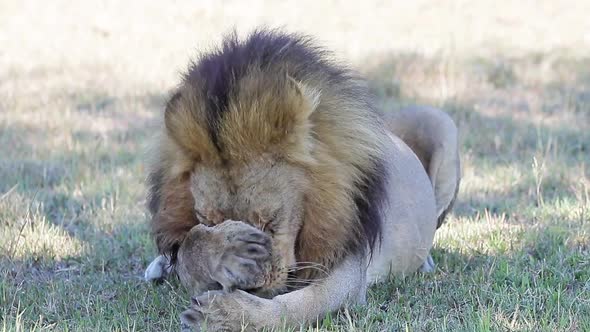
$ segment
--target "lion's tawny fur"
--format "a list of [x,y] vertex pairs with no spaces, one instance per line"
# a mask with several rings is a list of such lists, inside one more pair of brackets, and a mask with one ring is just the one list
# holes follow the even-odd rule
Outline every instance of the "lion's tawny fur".
[[[257,30],[244,39],[231,35],[225,38],[220,48],[203,54],[190,66],[167,103],[163,127],[149,175],[150,191],[148,205],[152,214],[152,229],[160,252],[170,257],[160,256],[146,269],[146,279],[162,278],[174,268],[185,286],[195,295],[190,308],[180,316],[186,329],[226,331],[272,329],[298,326],[302,323],[317,321],[325,314],[351,304],[365,304],[367,286],[387,279],[393,274],[434,271],[435,265],[430,254],[438,219],[440,224],[456,196],[460,179],[457,129],[451,118],[440,110],[424,107],[408,108],[382,118],[375,112],[364,82],[349,70],[334,63],[326,52],[314,46],[307,37],[266,30]],[[172,261],[171,268],[162,265]]]
[[[316,48],[304,37],[258,30],[245,41],[238,41],[235,36],[230,37],[218,53],[206,54],[192,66],[166,107],[164,137],[160,142],[160,153],[152,167],[152,173],[159,172],[163,180],[152,185],[152,199],[159,203],[153,214],[152,228],[161,252],[170,254],[188,230],[197,223],[187,180],[197,165],[218,169],[227,181],[230,192],[237,189],[240,169],[259,160],[267,160],[271,166],[278,162],[300,169],[307,179],[303,190],[302,223],[297,239],[296,254],[297,261],[314,262],[330,268],[351,251],[364,249],[378,237],[378,217],[362,217],[366,211],[379,211],[379,193],[370,196],[372,190],[382,190],[387,179],[380,178],[380,164],[387,135],[379,117],[374,111],[364,82],[348,70],[333,64],[323,51]],[[244,64],[229,57],[228,53],[255,42],[261,43],[258,48],[268,47],[270,51]],[[204,67],[223,60],[222,69],[237,61],[230,78],[209,77]],[[235,220],[244,220],[246,216],[231,215]],[[218,80],[227,79],[225,88]]]

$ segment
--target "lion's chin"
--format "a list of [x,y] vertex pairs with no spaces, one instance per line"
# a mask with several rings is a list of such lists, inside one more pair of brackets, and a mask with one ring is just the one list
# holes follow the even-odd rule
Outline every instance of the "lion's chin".
[[270,299],[278,295],[280,295],[288,292],[289,291],[287,287],[286,286],[282,286],[280,287],[268,288],[262,287],[248,290],[248,292],[259,297],[263,298]]

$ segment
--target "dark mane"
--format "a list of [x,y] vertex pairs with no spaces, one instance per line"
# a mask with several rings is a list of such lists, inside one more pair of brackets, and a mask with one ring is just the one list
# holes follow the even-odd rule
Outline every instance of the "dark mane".
[[[205,98],[206,116],[209,137],[219,151],[223,150],[219,137],[219,130],[223,115],[228,111],[228,106],[237,82],[253,69],[267,70],[275,74],[272,70],[278,68],[286,68],[288,75],[298,81],[321,80],[323,85],[335,89],[339,97],[351,101],[367,110],[367,118],[375,117],[375,121],[379,121],[374,109],[371,96],[365,86],[357,83],[357,75],[348,69],[334,62],[330,53],[315,45],[310,37],[296,34],[285,33],[279,30],[258,29],[241,40],[234,31],[225,37],[220,47],[201,55],[196,61],[192,62],[183,77],[183,84],[199,90]],[[351,236],[350,245],[346,250],[353,251],[364,250],[368,245],[371,253],[380,238],[382,222],[381,210],[385,200],[387,183],[385,167],[382,160],[373,160],[373,167],[369,170],[364,170],[364,177],[356,183],[359,192],[354,198],[360,224],[358,236]],[[152,189],[157,192],[150,197],[150,210],[155,211],[159,201],[157,190]],[[157,172],[150,177],[150,182],[157,187],[161,179]]]
[[[388,194],[387,189],[389,182],[387,176],[387,172],[383,160],[376,160],[373,171],[365,174],[366,177],[364,183],[356,183],[360,188],[361,194],[356,196],[354,200],[357,208],[359,220],[362,226],[362,234],[364,238],[361,242],[368,244],[371,255],[376,247],[380,243],[382,235],[382,228],[383,220],[382,211],[383,207],[386,203],[386,199]],[[354,251],[363,248],[350,248]]]
[[243,40],[239,39],[235,31],[225,36],[220,47],[210,52],[201,55],[196,61],[191,63],[187,72],[183,77],[185,82],[194,85],[198,83],[206,96],[208,125],[212,141],[218,146],[218,126],[223,113],[227,111],[228,100],[235,82],[246,75],[251,68],[267,69],[276,64],[289,64],[289,76],[299,80],[304,80],[308,76],[320,73],[333,83],[347,78],[347,70],[339,67],[330,60],[326,51],[314,45],[310,37],[302,35],[285,33],[278,30],[259,29],[251,33]]

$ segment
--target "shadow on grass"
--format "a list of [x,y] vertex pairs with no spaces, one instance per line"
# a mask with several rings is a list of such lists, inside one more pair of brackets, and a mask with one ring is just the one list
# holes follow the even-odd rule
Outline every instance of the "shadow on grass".
[[[458,125],[460,133],[460,148],[464,164],[478,181],[486,181],[480,190],[472,183],[468,193],[461,190],[455,211],[459,216],[470,217],[486,210],[494,214],[511,214],[516,208],[535,206],[540,202],[566,198],[576,199],[574,191],[580,176],[587,177],[590,172],[590,92],[590,58],[582,59],[557,58],[551,55],[533,54],[519,58],[497,58],[492,61],[484,59],[452,59],[400,53],[373,59],[365,69],[371,90],[377,95],[385,112],[394,111],[408,104],[435,104],[448,112]],[[534,159],[543,167],[542,179],[535,177],[533,166]]]
[[[87,123],[81,123],[75,128],[62,128],[72,133],[65,135],[69,144],[61,149],[47,143],[55,133],[44,128],[32,125],[13,125],[0,129],[0,142],[4,143],[0,151],[5,157],[0,160],[0,195],[7,205],[1,215],[0,226],[20,232],[18,238],[10,239],[4,252],[0,252],[0,266],[7,271],[7,276],[16,284],[31,281],[50,280],[92,274],[104,274],[117,273],[132,278],[140,278],[152,250],[143,203],[144,155],[143,147],[153,133],[152,119],[140,118],[134,121],[128,121],[134,114],[126,114],[128,128],[109,128],[99,133],[88,128]],[[20,260],[13,258],[8,250],[10,243],[26,246],[27,238],[21,238],[23,227],[34,228],[40,222],[60,227],[67,235],[82,241],[83,251],[77,255],[57,258],[38,253],[28,259]],[[93,99],[84,98],[76,112],[90,112],[98,118],[117,118],[121,116],[108,105],[119,103],[113,98],[100,95]],[[137,102],[150,110],[160,109],[164,96],[149,95]]]
[[[88,245],[81,254],[57,259],[46,257],[17,260],[9,258],[0,260],[7,276],[0,284],[13,299],[23,292],[28,294],[18,300],[20,308],[29,308],[23,317],[32,325],[43,314],[49,324],[59,324],[62,317],[82,316],[90,327],[93,322],[107,321],[124,322],[131,318],[141,327],[168,329],[157,323],[161,316],[172,317],[186,296],[175,292],[177,284],[154,289],[142,282],[140,277],[153,249],[142,205],[143,190],[119,194],[127,186],[140,186],[145,175],[141,166],[141,144],[152,135],[147,122],[126,120],[134,125],[124,129],[108,130],[98,134],[81,126],[72,132],[73,145],[83,147],[70,152],[54,151],[44,144],[48,134],[42,128],[13,126],[0,131],[0,140],[15,143],[7,153],[18,158],[0,160],[0,192],[14,191],[24,197],[23,208],[31,201],[37,202],[45,219]],[[393,279],[384,285],[372,288],[369,308],[393,314],[396,322],[403,322],[414,315],[406,307],[419,312],[434,323],[420,327],[427,330],[448,317],[448,311],[455,311],[457,321],[463,315],[473,314],[473,308],[497,307],[505,311],[513,310],[519,304],[531,307],[528,318],[535,319],[547,314],[559,315],[560,300],[553,299],[557,290],[564,291],[566,301],[573,302],[589,278],[584,257],[564,239],[570,234],[551,229],[535,229],[523,234],[521,248],[504,253],[496,254],[436,246],[432,253],[440,269],[432,275]],[[461,132],[461,149],[469,157],[476,172],[487,172],[493,178],[499,168],[512,165],[527,175],[501,190],[474,193],[469,197],[460,196],[455,214],[470,218],[485,210],[493,214],[510,213],[522,206],[530,206],[534,183],[529,175],[532,158],[545,151],[548,141],[553,140],[556,147],[545,157],[567,169],[588,161],[590,135],[583,123],[572,126],[539,125],[509,114],[511,106],[519,114],[525,114],[532,108],[518,103],[506,103],[502,114],[486,113],[474,106],[479,99],[472,97],[441,105],[456,120]],[[368,75],[373,89],[388,110],[407,103],[408,99],[426,104],[428,94],[408,93],[408,86],[419,91],[418,83],[436,90],[441,83],[440,63],[433,61],[411,66],[413,59],[408,54],[401,62],[398,57],[385,62]],[[503,89],[509,91],[519,85],[518,69],[500,66],[467,82],[480,84],[479,91]],[[116,98],[101,93],[82,98],[72,95],[78,112],[117,119],[121,114],[113,109],[118,102]],[[550,173],[544,182],[543,196],[546,200],[571,195],[570,183],[558,173]],[[571,113],[578,116],[587,101],[584,93],[576,92]],[[149,95],[137,104],[149,104],[160,110],[164,96]],[[130,206],[134,211],[129,214],[118,214],[113,204]],[[132,176],[120,178],[110,176],[131,168]],[[404,73],[421,77],[397,80],[392,77]],[[544,91],[560,91],[553,84],[541,86]],[[526,302],[529,295],[541,299],[533,303]],[[107,227],[101,227],[109,218],[116,220]],[[73,304],[67,298],[84,298]],[[12,304],[9,310],[18,312],[18,306]],[[86,192],[80,183],[91,184]],[[556,112],[555,105],[544,109]],[[389,98],[396,98],[402,102],[389,102]],[[37,154],[50,157],[40,159]],[[458,77],[469,77],[468,72]],[[97,211],[102,211],[98,222]]]

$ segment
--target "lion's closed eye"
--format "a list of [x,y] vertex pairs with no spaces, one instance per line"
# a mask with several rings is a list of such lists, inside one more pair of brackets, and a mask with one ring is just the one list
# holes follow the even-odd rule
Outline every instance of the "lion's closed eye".
[[274,223],[276,219],[277,213],[271,213],[251,212],[248,222],[263,231],[273,232]]
[[200,210],[195,210],[195,214],[200,223],[202,223],[206,225],[210,225],[210,226],[219,224],[223,222],[224,220],[224,215],[221,211],[214,209],[209,209],[211,210],[198,211]]
[[262,227],[262,231],[269,232],[272,234],[274,233],[274,219],[269,219],[271,220],[266,220]]

